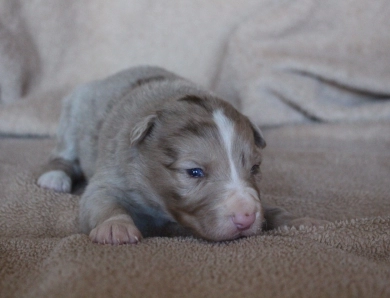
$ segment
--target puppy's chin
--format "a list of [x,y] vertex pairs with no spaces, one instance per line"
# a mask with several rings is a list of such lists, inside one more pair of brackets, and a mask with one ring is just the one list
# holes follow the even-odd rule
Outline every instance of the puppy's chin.
[[237,228],[232,220],[231,216],[227,216],[220,218],[214,220],[209,218],[206,220],[202,220],[202,218],[185,214],[181,214],[181,224],[185,226],[191,230],[196,237],[202,238],[206,240],[215,242],[233,240],[242,237],[247,237],[257,235],[261,233],[262,229],[262,225],[264,220],[263,216],[261,212],[257,212],[255,221],[250,228],[244,230]]
[[193,234],[201,238],[212,241],[219,241],[232,240],[241,237],[253,236],[261,233],[264,220],[264,211],[257,190],[249,186],[235,187],[231,187],[223,181],[209,183],[193,192],[174,201],[170,200],[166,201],[170,213],[175,220],[181,225],[191,230]]

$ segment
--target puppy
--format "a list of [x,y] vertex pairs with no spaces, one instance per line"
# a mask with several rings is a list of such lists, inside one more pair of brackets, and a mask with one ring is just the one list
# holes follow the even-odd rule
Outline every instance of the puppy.
[[89,181],[80,203],[80,230],[89,235],[93,242],[115,244],[137,243],[143,236],[168,235],[191,235],[213,241],[229,240],[244,236],[258,235],[262,230],[281,226],[307,223],[316,224],[316,220],[297,219],[282,209],[266,207],[261,203],[259,186],[261,177],[260,166],[262,159],[262,150],[266,144],[261,132],[248,118],[241,114],[229,104],[181,77],[158,67],[136,67],[119,73],[104,80],[93,82],[80,87],[65,99],[59,126],[56,147],[48,164],[38,180],[39,186],[61,192],[70,192],[74,182],[84,176]]

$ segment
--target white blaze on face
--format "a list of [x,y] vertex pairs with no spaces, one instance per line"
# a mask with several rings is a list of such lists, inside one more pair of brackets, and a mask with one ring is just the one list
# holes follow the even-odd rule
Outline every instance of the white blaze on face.
[[242,189],[242,183],[238,173],[237,168],[234,162],[233,155],[233,151],[234,133],[235,135],[234,127],[234,123],[223,114],[222,110],[218,110],[213,113],[213,118],[218,128],[224,146],[228,157],[229,163],[232,186],[236,189]]
[[[237,158],[234,160],[234,149],[236,130],[234,122],[227,117],[222,110],[216,110],[213,114],[213,118],[217,126],[221,138],[222,144],[227,154],[230,171],[230,178],[226,186],[228,191],[226,199],[223,204],[224,215],[229,215],[229,219],[227,222],[234,227],[234,220],[229,220],[236,218],[244,218],[248,216],[255,215],[255,221],[248,230],[246,230],[247,235],[251,235],[261,229],[262,218],[261,217],[261,206],[258,195],[256,190],[246,184],[244,180],[240,177]],[[226,218],[223,215],[222,218]]]

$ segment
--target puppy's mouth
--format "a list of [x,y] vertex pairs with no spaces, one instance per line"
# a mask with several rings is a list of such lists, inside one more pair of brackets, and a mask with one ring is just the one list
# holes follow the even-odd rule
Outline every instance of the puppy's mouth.
[[249,195],[249,199],[245,200],[240,197],[241,200],[225,200],[220,204],[212,206],[208,205],[198,205],[194,213],[192,209],[184,208],[177,208],[170,210],[176,221],[182,226],[191,230],[193,235],[206,240],[215,242],[232,240],[243,237],[253,236],[261,233],[264,219],[262,206],[258,200],[253,199]]
[[236,240],[236,239],[258,235],[262,232],[263,221],[259,218],[253,224],[250,228],[239,228],[229,222],[231,220],[227,220],[224,224],[223,222],[219,227],[218,225],[211,228],[205,229],[199,229],[199,225],[197,228],[192,227],[191,230],[193,231],[194,235],[200,238],[210,241],[215,242]]
[[202,237],[202,236],[200,237],[209,241],[215,242],[228,241],[232,241],[238,239],[244,238],[257,235],[258,234],[261,232],[261,228],[260,230],[256,232],[254,231],[249,232],[247,231],[241,231],[237,230],[236,232],[218,236],[219,237]]

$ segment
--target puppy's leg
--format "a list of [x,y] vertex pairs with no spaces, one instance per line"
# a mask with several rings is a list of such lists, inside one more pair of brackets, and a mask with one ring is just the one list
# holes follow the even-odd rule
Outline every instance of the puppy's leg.
[[61,192],[70,192],[72,187],[72,181],[82,176],[81,169],[78,161],[77,150],[77,127],[75,121],[73,121],[74,113],[72,110],[72,95],[63,101],[63,106],[57,134],[57,139],[56,146],[52,153],[49,161],[40,171],[40,175],[37,182],[39,186]]
[[71,192],[72,186],[72,182],[76,179],[81,176],[81,171],[79,166],[76,161],[66,160],[60,157],[53,157],[49,162],[43,169],[41,174],[37,182],[40,187],[44,188],[51,189],[58,192],[65,192],[67,193]]
[[120,191],[110,186],[92,182],[88,186],[84,194],[81,199],[80,206],[80,222],[82,232],[88,234],[93,242],[104,244],[135,244],[142,238],[142,234],[135,225],[133,220],[121,203],[125,201],[125,195]]
[[264,230],[269,230],[284,226],[293,227],[297,228],[302,225],[307,226],[321,226],[325,225],[329,223],[329,221],[311,218],[309,217],[304,217],[300,218],[293,215],[282,208],[278,207],[265,207],[264,218],[265,216]]

